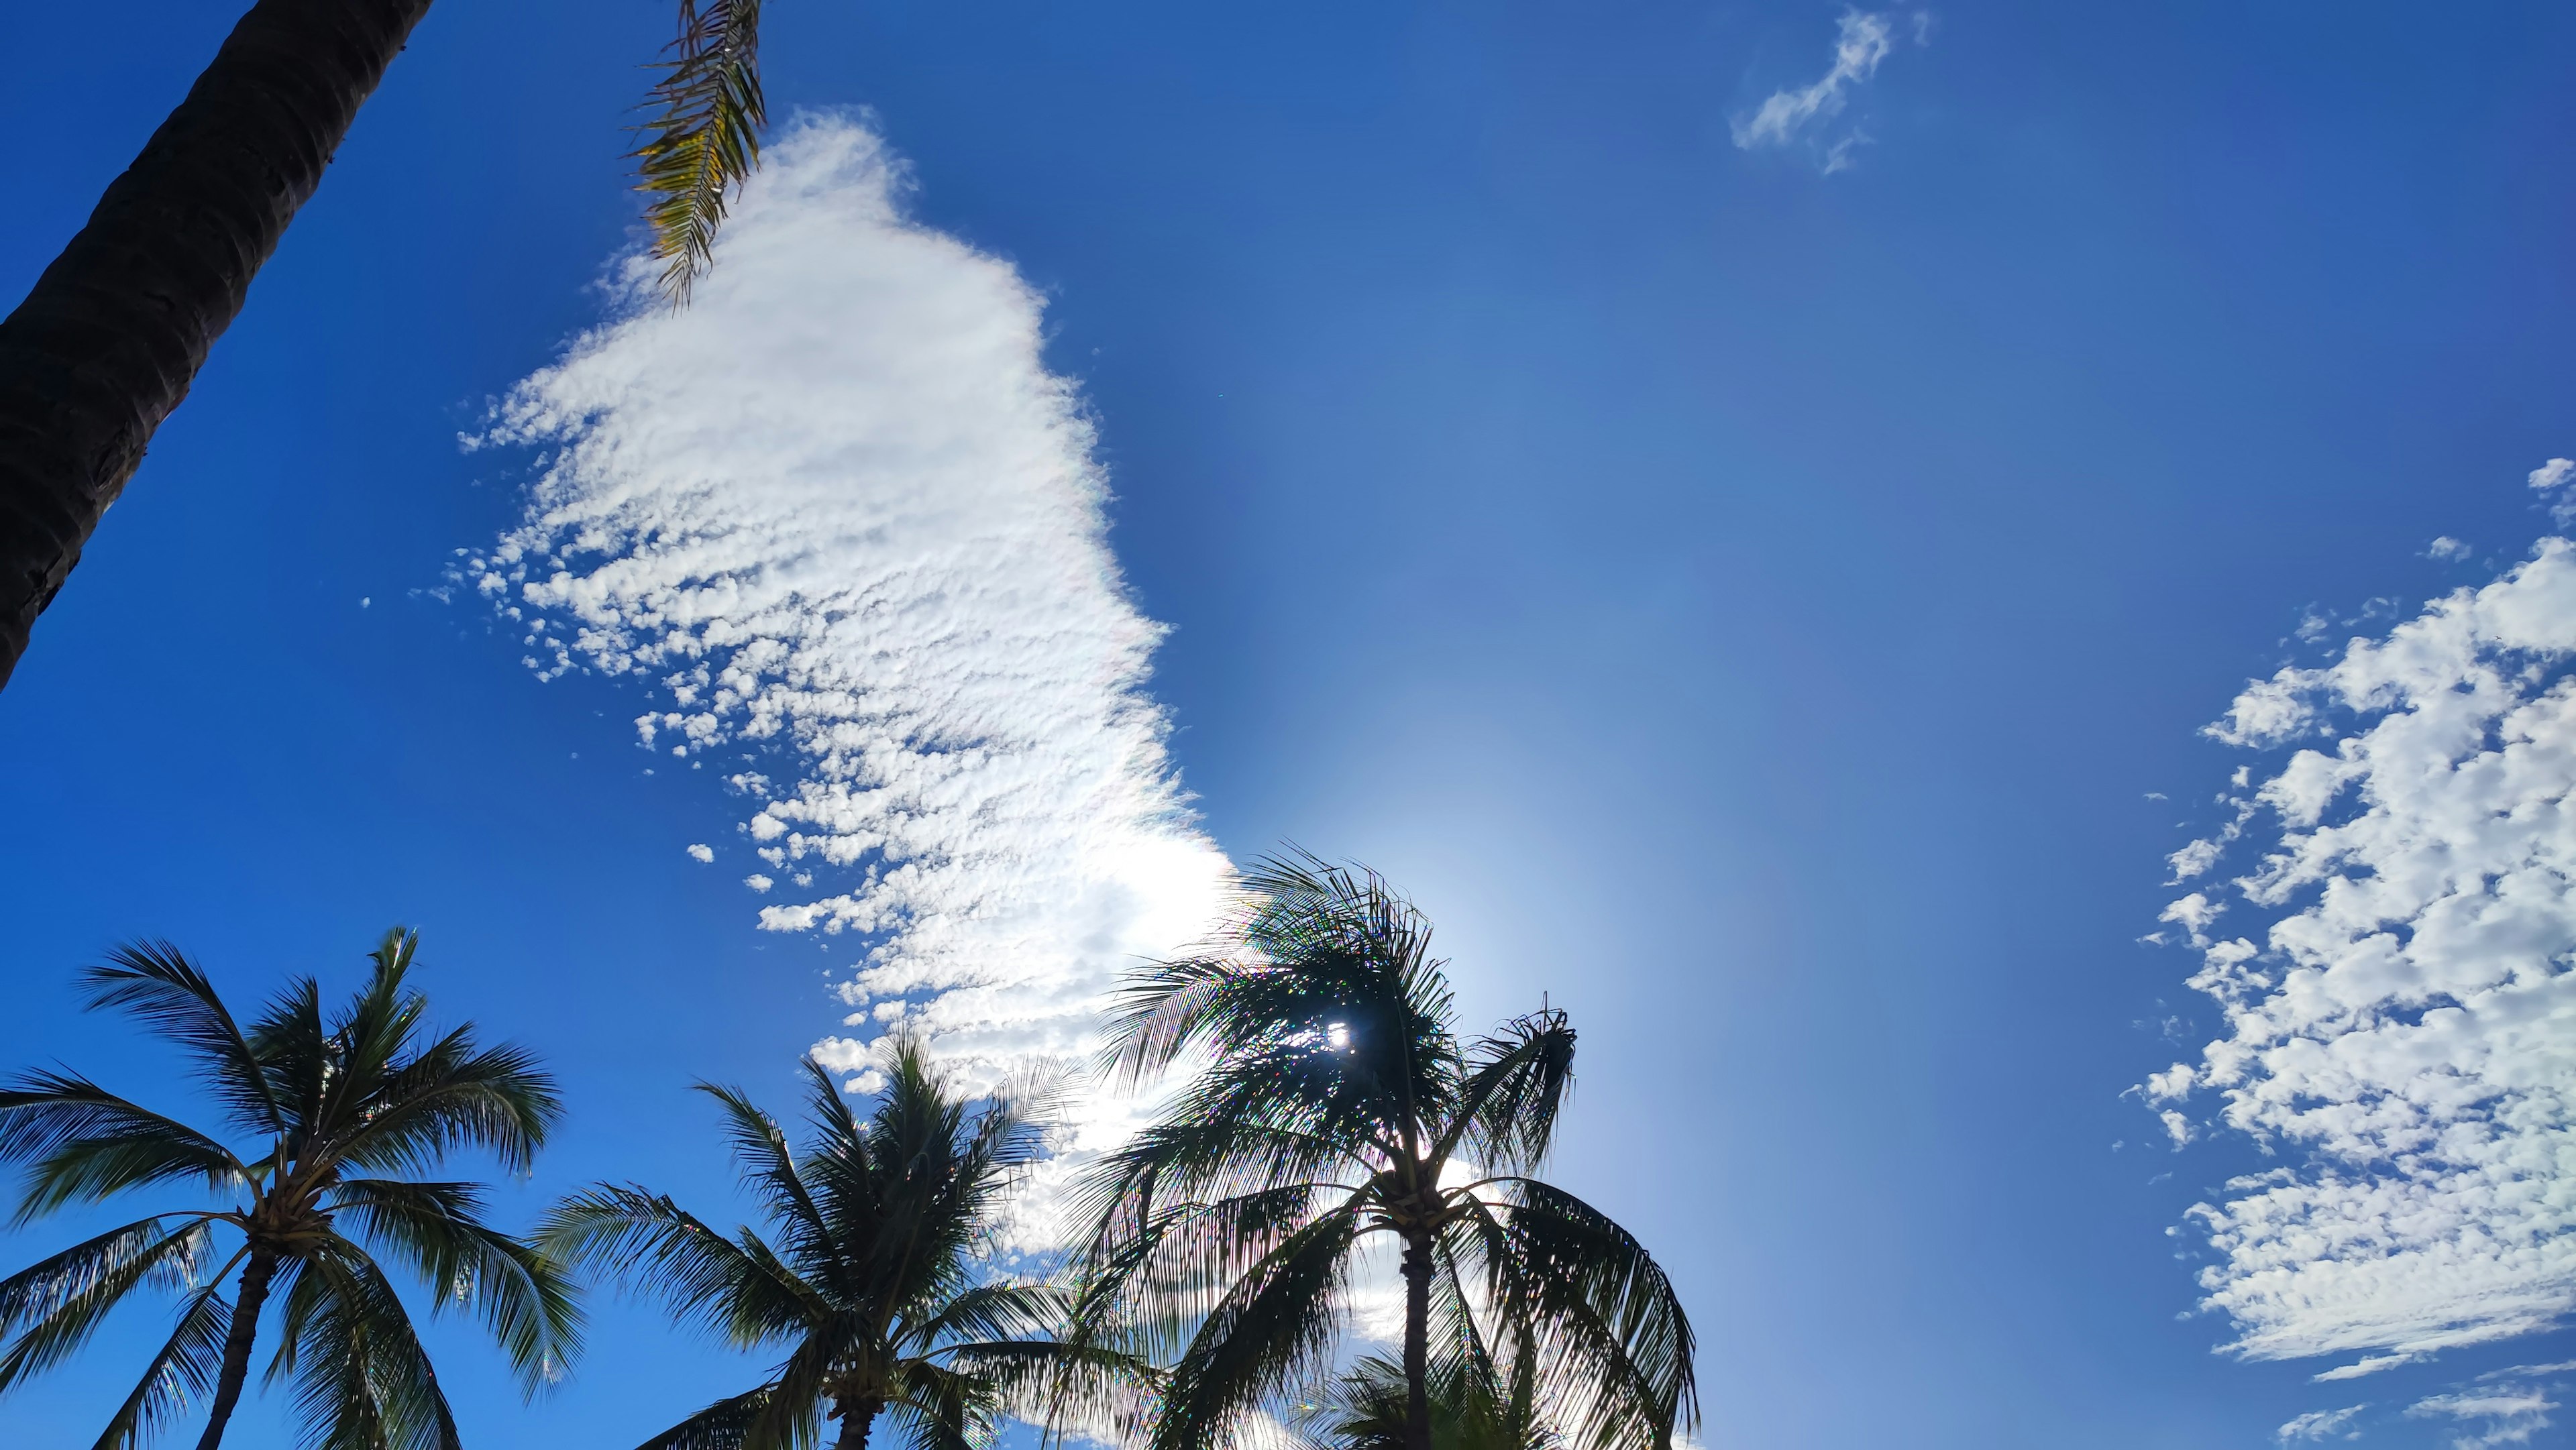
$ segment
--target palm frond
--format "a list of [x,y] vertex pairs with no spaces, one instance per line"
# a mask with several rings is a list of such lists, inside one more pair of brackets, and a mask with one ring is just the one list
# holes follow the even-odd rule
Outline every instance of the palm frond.
[[0,1392],[55,1365],[87,1343],[107,1317],[128,1295],[148,1282],[187,1282],[206,1264],[212,1245],[210,1224],[202,1217],[187,1217],[174,1226],[165,1216],[123,1226],[56,1255],[0,1283],[0,1314],[17,1332],[0,1360]]
[[1288,1388],[1315,1379],[1328,1365],[1337,1333],[1338,1296],[1346,1284],[1350,1251],[1360,1229],[1356,1214],[1338,1212],[1324,1215],[1286,1239],[1234,1283],[1207,1316],[1169,1376],[1149,1433],[1151,1450],[1194,1450],[1230,1442],[1235,1421]]
[[151,1031],[183,1048],[194,1059],[197,1078],[218,1100],[235,1126],[252,1131],[282,1132],[287,1125],[266,1067],[203,971],[166,940],[137,940],[114,949],[105,963],[86,967],[79,975],[90,1010],[123,1009],[140,1018]]
[[292,1275],[281,1272],[286,1288],[280,1347],[268,1376],[272,1379],[288,1378],[307,1450],[460,1450],[460,1439],[450,1405],[399,1296],[363,1250],[343,1239],[292,1261]]
[[679,0],[677,33],[646,103],[657,111],[636,153],[638,189],[654,198],[645,209],[655,256],[664,262],[661,288],[674,307],[686,305],[694,282],[712,263],[712,246],[730,199],[757,166],[760,133],[767,121],[757,58],[762,0]]
[[532,1051],[514,1044],[479,1048],[470,1026],[460,1027],[383,1075],[363,1119],[335,1141],[334,1156],[350,1165],[372,1171],[420,1171],[459,1149],[478,1149],[492,1153],[510,1173],[525,1173],[562,1114],[560,1089]]
[[1037,1425],[1052,1439],[1087,1438],[1114,1444],[1131,1443],[1145,1423],[1163,1379],[1147,1358],[1096,1345],[1029,1338],[946,1345],[932,1355],[938,1362],[989,1387],[998,1409]]
[[694,1087],[717,1102],[722,1110],[722,1122],[741,1180],[758,1194],[774,1221],[785,1231],[779,1235],[790,1257],[803,1262],[809,1254],[826,1263],[831,1257],[824,1246],[832,1233],[801,1174],[786,1135],[776,1122],[738,1089],[700,1081]]
[[[567,1263],[604,1272],[635,1292],[660,1298],[676,1319],[704,1322],[746,1347],[793,1336],[831,1314],[831,1305],[811,1286],[783,1271],[774,1257],[718,1233],[665,1197],[636,1185],[597,1184],[562,1201],[541,1221],[536,1238],[542,1252]],[[759,1242],[745,1229],[744,1239]]]
[[1576,1034],[1563,1011],[1548,1011],[1515,1018],[1473,1047],[1456,1114],[1444,1134],[1437,1156],[1443,1157],[1461,1141],[1486,1165],[1500,1172],[1527,1174],[1541,1166],[1549,1153],[1559,1112],[1571,1095]]
[[222,1295],[220,1279],[184,1297],[173,1333],[147,1366],[134,1389],[113,1415],[93,1450],[137,1450],[150,1436],[168,1427],[186,1413],[193,1401],[211,1394],[218,1376],[233,1306]]
[[1668,1447],[1676,1429],[1695,1430],[1698,1415],[1693,1330],[1668,1278],[1640,1243],[1613,1221],[1573,1195],[1534,1180],[1512,1179],[1494,1186],[1509,1196],[1461,1195],[1463,1214],[1444,1237],[1446,1250],[1484,1270],[1478,1287],[1499,1316],[1525,1333],[1540,1365],[1540,1387],[1569,1436],[1591,1447]]
[[989,1381],[924,1360],[910,1360],[901,1365],[896,1380],[897,1392],[886,1404],[882,1420],[898,1444],[917,1450],[982,1450],[991,1444],[998,1423],[999,1401]]
[[362,1235],[385,1246],[408,1263],[434,1288],[437,1308],[458,1305],[475,1311],[510,1359],[530,1395],[559,1379],[579,1349],[583,1319],[570,1281],[556,1264],[529,1246],[481,1221],[482,1189],[472,1184],[349,1178],[334,1187],[332,1208],[354,1219]]
[[332,1077],[335,1057],[316,979],[309,976],[297,978],[267,1004],[247,1033],[253,1054],[264,1064],[267,1077],[294,1136],[308,1135],[321,1112],[324,1092]]
[[245,1184],[251,1173],[226,1148],[186,1125],[135,1104],[74,1073],[40,1069],[23,1075],[0,1090],[0,1160],[27,1164],[26,1181],[16,1221],[22,1224],[71,1202],[96,1199],[158,1183],[197,1178],[215,1192]]
[[[750,1427],[771,1413],[779,1392],[775,1384],[764,1384],[756,1389],[712,1403],[677,1424],[642,1443],[638,1450],[744,1450]],[[796,1450],[812,1444],[812,1436],[796,1444]]]

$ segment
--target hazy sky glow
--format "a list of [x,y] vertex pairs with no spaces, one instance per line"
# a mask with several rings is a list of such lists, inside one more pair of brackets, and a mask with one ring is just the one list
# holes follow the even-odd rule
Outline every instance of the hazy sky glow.
[[[247,1000],[299,969],[344,982],[385,925],[417,923],[433,999],[546,1053],[572,1091],[568,1133],[499,1207],[513,1223],[586,1178],[640,1179],[727,1223],[743,1213],[693,1077],[784,1107],[809,1049],[867,1089],[869,1041],[903,1016],[978,1081],[1083,1052],[1120,965],[1188,943],[1212,916],[1228,865],[1288,841],[1381,866],[1436,920],[1471,1029],[1550,997],[1584,1034],[1559,1176],[1656,1247],[1700,1326],[1711,1450],[2550,1445],[2576,1388],[2576,575],[2576,417],[2567,404],[2576,23],[2558,7],[1598,7],[770,6],[773,146],[690,310],[641,298],[618,128],[668,17],[654,6],[440,0],[0,698],[11,982],[0,1066],[59,1059],[173,1109],[190,1100],[167,1060],[72,1006],[69,973],[123,936],[172,936]],[[0,282],[30,281],[221,39],[225,8],[149,3],[136,15],[53,7],[12,34],[44,63],[0,107],[31,135]],[[759,1369],[611,1301],[578,1376],[524,1409],[465,1325],[433,1331],[475,1446],[631,1445]],[[84,1444],[158,1325],[137,1314],[77,1364],[0,1399],[0,1443]],[[103,1220],[72,1217],[0,1235],[13,1267]],[[1132,1105],[1085,1098],[1069,1148],[1106,1142]],[[273,1398],[227,1444],[289,1444]]]

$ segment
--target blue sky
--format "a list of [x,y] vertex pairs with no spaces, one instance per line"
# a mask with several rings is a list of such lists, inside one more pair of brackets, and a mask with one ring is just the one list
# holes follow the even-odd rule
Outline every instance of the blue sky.
[[[1438,921],[1472,1021],[1555,999],[1583,1030],[1582,1094],[1558,1175],[1638,1231],[1674,1271],[1701,1332],[1710,1446],[2268,1446],[2296,1417],[2367,1406],[2325,1433],[2426,1447],[2530,1424],[2443,1408],[2547,1379],[2479,1376],[2576,1358],[2564,1330],[2457,1347],[2353,1381],[2311,1381],[2358,1353],[2240,1363],[2227,1314],[2194,1311],[2212,1251],[2184,1214],[2269,1160],[2221,1124],[2176,1153],[2135,1088],[2223,1032],[2188,948],[2141,946],[2172,898],[2166,855],[2223,826],[2238,752],[2199,734],[2247,685],[2511,568],[2553,524],[2525,475],[2576,445],[2565,389],[2574,26],[2553,6],[2008,5],[1885,12],[1885,55],[1779,144],[1736,142],[1768,97],[1826,77],[1846,12],[1828,5],[1117,7],[799,0],[770,9],[773,108],[859,108],[911,171],[915,219],[1022,278],[1043,300],[1043,364],[1080,384],[1124,587],[1084,596],[1101,630],[1169,624],[1145,684],[1208,840],[1240,860],[1287,839],[1384,868]],[[509,1211],[592,1176],[637,1177],[710,1205],[728,1192],[691,1076],[731,1079],[785,1105],[795,1056],[842,1026],[855,937],[758,931],[745,797],[635,741],[651,682],[579,671],[541,682],[454,563],[526,525],[527,449],[462,450],[501,398],[613,306],[597,284],[632,233],[618,130],[667,19],[661,6],[440,0],[0,695],[9,1064],[59,1058],[144,1095],[179,1096],[164,1061],[72,1006],[70,971],[121,937],[168,934],[253,998],[291,971],[349,972],[387,924],[418,924],[441,1008],[542,1047],[572,1087],[572,1127]],[[0,283],[30,282],[221,39],[224,6],[23,15],[24,78],[0,102],[22,149]],[[631,1444],[750,1373],[638,1310],[603,1304],[593,1356],[561,1394],[523,1410],[468,1336],[444,1360],[477,1445]],[[0,1404],[7,1437],[41,1445],[89,1432],[142,1353],[135,1333]],[[908,331],[833,356],[900,380]],[[74,1231],[61,1221],[0,1237],[20,1260]],[[285,1444],[264,1408],[233,1443]]]

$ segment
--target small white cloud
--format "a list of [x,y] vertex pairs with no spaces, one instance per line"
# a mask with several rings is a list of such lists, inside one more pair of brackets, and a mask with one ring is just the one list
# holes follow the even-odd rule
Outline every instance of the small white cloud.
[[744,884],[754,892],[765,893],[771,890],[775,884],[772,878],[763,874],[755,873],[744,877]]
[[362,609],[370,608],[372,602],[371,597],[363,596],[359,602],[359,607]]
[[710,846],[702,843],[686,846],[686,853],[692,858],[702,863],[711,863],[714,858],[714,854]]
[[2464,541],[2448,536],[2441,536],[2432,541],[2426,550],[2427,557],[2440,561],[2456,561],[2468,559],[2474,551]]
[[[2567,485],[2576,475],[2576,460],[2560,457],[2554,457],[2528,474],[2529,487],[2544,493]],[[2562,528],[2576,522],[2576,489],[2552,499],[2552,515]]]
[[[1734,144],[1741,149],[1789,145],[1803,138],[1813,140],[1821,169],[1828,175],[1849,168],[1854,150],[1871,139],[1859,125],[1830,138],[1818,134],[1845,111],[1851,91],[1870,80],[1896,46],[1895,13],[1847,10],[1839,20],[1832,65],[1823,77],[1807,86],[1773,92],[1751,115],[1737,118],[1731,127]],[[1912,28],[1916,45],[1929,44],[1929,14],[1917,14]]]
[[2332,1368],[2311,1377],[2314,1382],[2324,1383],[2354,1380],[2416,1362],[2421,1356],[2409,1352],[2365,1357],[2352,1363]]
[[2329,1438],[2358,1439],[2361,1433],[2356,1429],[2349,1429],[2350,1424],[2368,1405],[2364,1403],[2329,1411],[2312,1411],[2304,1413],[2279,1427],[2275,1436],[2284,1444],[2301,1441],[2321,1441]]

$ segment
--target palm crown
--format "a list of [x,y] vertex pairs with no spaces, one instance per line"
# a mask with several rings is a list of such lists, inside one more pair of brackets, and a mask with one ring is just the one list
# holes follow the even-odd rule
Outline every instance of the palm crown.
[[1202,1064],[1152,1126],[1091,1170],[1088,1195],[1096,1227],[1084,1251],[1083,1333],[1144,1344],[1177,1356],[1152,1427],[1152,1450],[1194,1450],[1223,1441],[1252,1409],[1280,1409],[1330,1369],[1357,1254],[1372,1238],[1401,1245],[1405,1447],[1430,1450],[1434,1321],[1444,1361],[1491,1384],[1519,1375],[1569,1435],[1593,1446],[1668,1445],[1675,1426],[1696,1420],[1691,1327],[1665,1275],[1634,1237],[1578,1198],[1538,1180],[1571,1079],[1575,1034],[1561,1011],[1525,1015],[1468,1044],[1454,1033],[1452,999],[1423,917],[1375,875],[1303,857],[1265,862],[1245,879],[1243,905],[1219,954],[1153,964],[1132,976],[1114,1026],[1113,1065],[1132,1080],[1186,1059]]
[[766,1208],[774,1239],[745,1226],[729,1237],[641,1185],[602,1184],[568,1199],[550,1216],[542,1241],[569,1259],[607,1270],[741,1347],[784,1348],[785,1357],[765,1384],[714,1404],[645,1443],[647,1450],[783,1450],[815,1444],[828,1410],[846,1450],[865,1445],[880,1413],[907,1444],[926,1450],[960,1450],[987,1442],[1005,1411],[1067,1424],[1112,1424],[1133,1411],[1147,1374],[1125,1355],[1057,1341],[1068,1303],[1061,1290],[995,1275],[984,1268],[1020,1171],[1042,1153],[1044,1093],[1001,1093],[976,1112],[929,1067],[917,1040],[898,1036],[875,1111],[862,1120],[826,1070],[807,1062],[811,1146],[800,1158],[776,1123],[735,1089],[699,1084],[720,1106],[741,1174]]
[[98,1440],[101,1450],[132,1445],[212,1392],[203,1450],[217,1445],[242,1388],[264,1306],[277,1299],[280,1341],[268,1377],[288,1381],[313,1443],[328,1450],[448,1450],[458,1444],[454,1419],[410,1318],[379,1260],[403,1262],[436,1290],[436,1304],[476,1308],[532,1389],[554,1376],[575,1344],[580,1320],[565,1281],[530,1248],[483,1222],[480,1186],[418,1178],[460,1148],[489,1149],[507,1169],[524,1172],[560,1111],[554,1084],[524,1048],[478,1046],[470,1025],[433,1037],[425,1029],[426,998],[407,986],[417,935],[396,929],[373,955],[370,981],[346,1006],[327,1014],[314,979],[299,979],[244,1028],[201,971],[167,943],[132,944],[82,975],[92,1009],[121,1008],[184,1051],[224,1130],[256,1144],[238,1153],[220,1137],[143,1107],[65,1069],[31,1072],[0,1089],[0,1160],[25,1165],[18,1221],[133,1190],[200,1184],[219,1206],[163,1211],[108,1231],[0,1282],[0,1391],[60,1361],[85,1343],[113,1308],[146,1283],[182,1290],[177,1325]]

